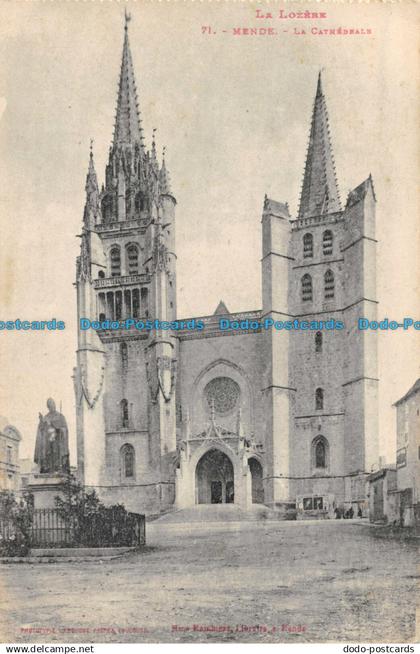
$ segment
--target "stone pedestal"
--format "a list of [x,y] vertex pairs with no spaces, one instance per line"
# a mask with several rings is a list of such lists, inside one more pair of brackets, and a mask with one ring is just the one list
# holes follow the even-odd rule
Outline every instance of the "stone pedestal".
[[66,481],[67,477],[65,474],[57,473],[34,473],[26,486],[26,490],[33,494],[34,500],[34,509],[51,509],[55,508],[55,496],[63,496],[62,484]]

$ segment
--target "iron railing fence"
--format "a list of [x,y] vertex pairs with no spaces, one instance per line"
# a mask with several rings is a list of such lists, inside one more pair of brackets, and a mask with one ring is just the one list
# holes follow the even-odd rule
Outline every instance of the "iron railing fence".
[[[145,545],[145,516],[141,514],[109,510],[106,514],[99,513],[77,519],[64,519],[57,509],[45,509],[33,510],[32,523],[28,531],[29,546],[34,548],[47,547],[138,547]],[[0,544],[24,536],[12,519],[0,516]]]

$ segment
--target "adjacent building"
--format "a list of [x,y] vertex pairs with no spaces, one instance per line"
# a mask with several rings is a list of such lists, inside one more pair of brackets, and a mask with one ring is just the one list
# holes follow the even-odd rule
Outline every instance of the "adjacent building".
[[420,524],[420,379],[418,379],[405,395],[395,403],[397,418],[397,441],[396,464],[397,486],[399,494],[400,508],[400,517],[402,524],[407,525]]
[[370,522],[393,523],[399,520],[399,497],[397,487],[397,477],[395,465],[385,465],[367,477],[368,487],[368,510]]
[[19,473],[20,469],[19,462],[19,446],[21,439],[21,435],[15,426],[10,425],[7,418],[0,416],[0,490],[15,491],[19,490],[20,484],[20,478]]

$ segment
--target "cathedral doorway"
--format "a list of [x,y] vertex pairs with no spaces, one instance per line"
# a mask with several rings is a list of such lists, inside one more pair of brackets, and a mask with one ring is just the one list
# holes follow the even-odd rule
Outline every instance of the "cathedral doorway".
[[252,493],[252,503],[264,503],[263,473],[263,469],[259,461],[255,458],[249,458],[248,463],[251,475]]
[[217,449],[211,449],[201,457],[196,468],[196,502],[199,504],[209,504],[234,503],[234,472],[232,463],[227,455]]

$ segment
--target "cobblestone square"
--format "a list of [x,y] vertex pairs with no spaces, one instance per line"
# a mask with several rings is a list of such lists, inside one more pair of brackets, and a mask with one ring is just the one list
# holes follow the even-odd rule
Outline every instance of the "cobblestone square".
[[415,639],[415,610],[418,585],[417,544],[408,540],[377,538],[368,524],[355,521],[249,522],[175,523],[162,520],[147,525],[147,549],[124,558],[101,562],[4,565],[1,569],[2,640],[10,642],[309,642],[335,641],[362,642],[409,642]]

